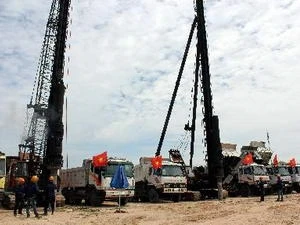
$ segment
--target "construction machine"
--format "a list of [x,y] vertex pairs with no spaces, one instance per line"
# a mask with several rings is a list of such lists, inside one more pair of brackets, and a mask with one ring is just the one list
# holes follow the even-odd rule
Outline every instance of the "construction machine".
[[140,157],[139,164],[134,167],[135,183],[135,198],[142,201],[157,202],[161,199],[171,200],[177,202],[181,200],[184,195],[187,191],[187,179],[181,168],[181,164],[173,161],[168,158],[162,158],[162,163],[161,168],[153,168],[151,163],[152,157]]
[[[14,161],[12,161],[8,167],[7,175],[8,183],[6,195],[3,201],[4,206],[12,206],[11,199],[12,193],[8,190],[12,190],[13,180],[19,177],[23,177],[27,180],[34,175],[39,176],[39,183],[40,189],[45,188],[49,176],[53,176],[59,186],[58,170],[62,167],[63,162],[62,151],[62,142],[64,134],[64,127],[62,123],[65,88],[63,79],[64,73],[64,56],[66,44],[68,21],[71,0],[53,0],[52,2],[42,47],[38,68],[30,101],[27,107],[28,119],[24,137],[21,144],[19,144],[19,152]],[[60,201],[56,201],[61,205]],[[41,195],[40,199],[44,198]]]
[[5,180],[6,176],[6,157],[5,153],[4,153],[0,151],[0,203],[4,197]]
[[[106,164],[101,166],[97,166],[93,165],[92,159],[84,159],[81,167],[69,168],[64,169],[60,170],[61,185],[62,193],[66,200],[66,204],[80,204],[84,201],[86,205],[99,206],[106,200],[114,201],[118,202],[120,199],[120,205],[125,205],[129,200],[133,198],[134,194],[134,186],[135,184],[133,174],[133,163],[125,158],[113,157],[109,157]],[[119,165],[124,167],[125,174],[128,181],[129,186],[125,189],[119,190],[112,188],[110,184],[115,173]]]
[[[200,169],[201,173],[198,173],[199,176],[194,176],[194,179],[192,187],[193,191],[200,191],[202,198],[223,198],[222,179],[224,175],[223,166],[223,159],[219,134],[219,123],[218,116],[213,114],[212,96],[211,87],[207,44],[203,0],[195,0],[195,10],[196,14],[193,22],[191,28],[180,68],[173,93],[159,142],[155,155],[158,156],[161,154],[161,149],[165,136],[175,101],[180,83],[186,60],[195,28],[197,28],[196,34],[197,38],[196,53],[193,93],[192,122],[185,125],[185,130],[189,131],[191,135],[190,146],[190,162],[188,167],[192,168],[192,164],[194,153],[194,148],[196,125],[196,120],[198,97],[198,91],[201,90],[203,95],[201,101],[204,106],[202,110],[204,118],[203,119],[205,139],[204,141],[206,149],[206,165],[204,170]],[[182,165],[183,171],[187,168],[187,165]],[[201,86],[199,89],[199,79]]]
[[[223,161],[224,163],[224,173],[223,188],[228,191],[229,196],[239,196],[246,197],[254,195],[259,195],[260,191],[258,183],[260,179],[264,184],[265,193],[269,193],[271,188],[269,175],[268,175],[266,166],[262,163],[266,161],[266,157],[262,158],[259,153],[261,149],[257,147],[256,142],[250,142],[250,146],[242,146],[241,152],[237,152],[236,148],[236,144],[226,143],[222,143],[222,153],[224,157]],[[251,160],[246,160],[248,156]]]
[[298,193],[300,193],[300,165],[298,164],[293,165],[295,166],[288,165],[287,167],[291,176],[292,184],[294,192],[295,190]]

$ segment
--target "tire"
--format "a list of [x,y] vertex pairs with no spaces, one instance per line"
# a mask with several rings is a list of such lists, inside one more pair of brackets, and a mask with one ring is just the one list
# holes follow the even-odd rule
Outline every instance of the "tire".
[[151,188],[148,192],[148,194],[149,202],[153,203],[157,203],[159,200],[159,196],[157,192],[154,188]]
[[172,200],[173,202],[177,202],[181,201],[181,194],[177,194],[179,195],[174,195],[172,196]]
[[240,193],[242,197],[249,197],[250,195],[250,189],[248,185],[242,185],[240,189]]
[[89,201],[91,206],[100,206],[103,202],[105,197],[105,193],[99,192],[98,193],[95,189],[94,191],[92,191],[89,197]]
[[121,206],[125,206],[127,204],[128,200],[128,198],[121,198],[120,203]]

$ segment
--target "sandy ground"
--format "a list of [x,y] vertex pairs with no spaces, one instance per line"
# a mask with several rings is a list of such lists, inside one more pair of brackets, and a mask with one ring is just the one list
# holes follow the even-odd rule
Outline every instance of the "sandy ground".
[[[259,197],[249,198],[228,198],[222,201],[215,200],[197,201],[199,202],[159,203],[154,204],[148,203],[135,203],[131,202],[121,208],[122,213],[116,213],[118,208],[116,202],[106,202],[102,207],[68,206],[57,208],[54,215],[43,216],[39,219],[32,216],[29,219],[22,215],[14,218],[12,210],[0,209],[0,224],[3,225],[31,225],[40,224],[50,225],[54,224],[75,225],[98,224],[131,225],[139,224],[156,225],[167,225],[210,224],[232,224],[236,225],[241,224],[250,225],[285,224],[283,225],[300,224],[300,194],[292,194],[285,197],[283,202],[276,202],[276,196],[265,196],[265,202],[259,202]],[[39,212],[42,212],[42,208],[39,208]]]

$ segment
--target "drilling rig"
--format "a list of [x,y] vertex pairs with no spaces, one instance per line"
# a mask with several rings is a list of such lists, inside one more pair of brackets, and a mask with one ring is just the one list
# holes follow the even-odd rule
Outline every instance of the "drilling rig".
[[[63,166],[62,147],[62,142],[64,133],[63,118],[63,110],[65,87],[63,79],[64,73],[64,56],[66,44],[69,12],[71,0],[53,0],[51,6],[39,61],[38,68],[30,101],[27,107],[27,112],[28,116],[25,128],[25,134],[21,144],[19,144],[19,155],[12,160],[8,166],[9,171],[7,177],[8,181],[12,181],[19,177],[23,177],[27,179],[34,175],[39,175],[39,187],[43,189],[47,183],[49,176],[54,176],[55,181],[58,182],[58,170]],[[4,205],[11,206],[9,195],[3,200]],[[6,190],[12,190],[13,182],[7,182]]]
[[[159,156],[166,132],[176,97],[188,53],[195,28],[196,28],[197,39],[196,52],[194,87],[192,117],[192,121],[191,125],[187,124],[185,126],[185,130],[191,131],[190,154],[190,166],[192,169],[192,162],[194,154],[194,148],[196,124],[197,101],[199,85],[199,78],[201,83],[201,90],[203,95],[201,100],[204,104],[204,109],[202,110],[204,115],[205,138],[206,152],[207,171],[202,173],[193,183],[191,189],[195,191],[200,191],[202,196],[214,197],[218,196],[219,200],[223,198],[222,179],[224,176],[223,159],[219,134],[219,125],[218,116],[213,115],[212,95],[209,68],[208,50],[207,45],[205,22],[203,0],[195,0],[195,10],[196,14],[193,22],[191,28],[180,68],[165,121],[158,146],[155,156]],[[182,159],[179,151],[175,151],[169,150],[170,158],[177,158],[182,163],[184,172],[186,166]]]

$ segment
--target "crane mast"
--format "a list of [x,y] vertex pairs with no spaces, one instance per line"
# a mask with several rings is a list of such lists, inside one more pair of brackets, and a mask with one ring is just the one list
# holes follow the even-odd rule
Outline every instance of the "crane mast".
[[57,170],[61,168],[63,162],[62,155],[62,143],[64,131],[62,119],[63,115],[63,110],[65,87],[63,80],[64,70],[64,55],[66,44],[69,11],[71,0],[53,0],[48,19],[37,72],[35,79],[34,86],[30,102],[27,106],[27,110],[29,114],[25,136],[22,142],[19,146],[20,156],[24,158],[29,154],[28,172],[28,176],[35,174],[43,176],[56,175]]
[[[199,61],[201,65],[201,83],[203,92],[204,108],[204,119],[206,139],[207,154],[207,158],[208,176],[210,187],[214,188],[222,186],[222,179],[224,175],[223,166],[223,159],[220,140],[219,131],[219,123],[218,116],[214,115],[213,114],[212,97],[211,86],[209,69],[209,65],[207,45],[206,33],[204,13],[203,0],[196,0],[197,24],[197,41],[196,68],[195,75],[199,74]],[[196,111],[196,103],[196,99],[194,99],[194,111]],[[195,115],[192,117],[196,117],[196,113]]]
[[207,175],[208,181],[204,183],[209,184],[205,188],[211,188],[213,189],[218,188],[218,194],[219,198],[222,198],[222,179],[224,175],[223,168],[223,159],[219,134],[219,124],[218,117],[213,114],[212,97],[209,67],[208,53],[207,44],[205,22],[203,0],[196,0],[195,11],[197,12],[191,28],[181,65],[174,89],[166,118],[157,149],[155,154],[156,156],[160,155],[162,145],[170,118],[180,82],[187,55],[190,47],[192,37],[196,26],[197,41],[194,84],[192,123],[191,125],[187,124],[185,126],[185,130],[191,131],[190,156],[190,167],[192,167],[192,162],[194,154],[194,148],[196,124],[197,106],[198,91],[200,82],[203,96],[204,110],[203,109],[204,118],[203,120],[205,128],[205,142],[207,153],[206,159],[207,163],[208,173]]

